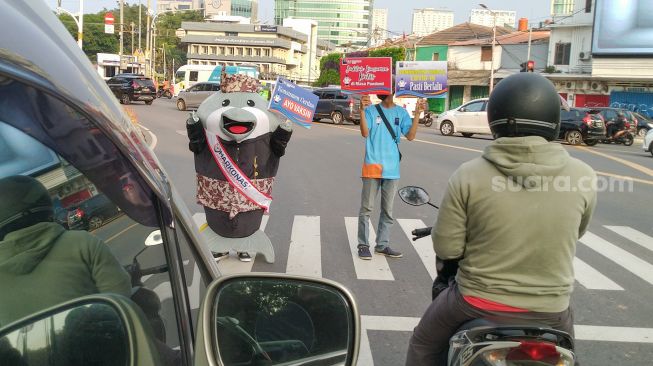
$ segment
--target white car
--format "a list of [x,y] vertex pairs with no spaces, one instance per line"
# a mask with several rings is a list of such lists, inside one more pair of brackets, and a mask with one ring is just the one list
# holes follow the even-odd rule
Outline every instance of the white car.
[[491,134],[488,122],[486,109],[488,98],[476,99],[462,105],[457,108],[450,110],[438,115],[436,122],[436,128],[439,129],[442,135],[449,136],[455,133],[460,133],[466,137],[470,137],[474,134]]
[[653,129],[652,129],[648,131],[644,138],[643,145],[643,147],[644,151],[649,152],[653,155]]

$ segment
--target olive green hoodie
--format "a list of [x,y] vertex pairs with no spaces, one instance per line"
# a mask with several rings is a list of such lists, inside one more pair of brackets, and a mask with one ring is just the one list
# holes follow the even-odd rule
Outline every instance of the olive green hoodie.
[[574,281],[573,261],[577,240],[584,234],[596,203],[595,172],[586,164],[570,156],[560,144],[548,142],[540,137],[530,136],[515,138],[499,138],[486,148],[483,156],[463,164],[450,178],[432,235],[435,252],[442,259],[462,258],[456,280],[463,295],[474,296],[512,306],[539,312],[559,312],[568,308]]
[[40,310],[81,296],[108,291],[130,297],[131,285],[129,276],[107,247],[100,239],[85,231],[66,231],[59,223],[43,222],[8,234],[0,243],[0,327]]

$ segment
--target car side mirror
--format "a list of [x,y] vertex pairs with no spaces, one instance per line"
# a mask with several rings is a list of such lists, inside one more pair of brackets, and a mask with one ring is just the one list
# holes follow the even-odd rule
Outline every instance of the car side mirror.
[[466,112],[466,108],[464,107],[462,108],[461,109],[460,107],[459,112]]
[[37,359],[39,364],[83,365],[162,365],[153,333],[147,319],[138,306],[127,299],[117,295],[93,295],[73,300],[41,312],[0,329],[0,360],[9,365],[31,365]]
[[354,365],[357,361],[360,338],[360,317],[354,299],[347,289],[336,283],[328,280],[279,274],[258,273],[234,275],[221,278],[210,285],[201,309],[194,364],[238,365],[242,364],[289,365],[312,364],[337,365]]

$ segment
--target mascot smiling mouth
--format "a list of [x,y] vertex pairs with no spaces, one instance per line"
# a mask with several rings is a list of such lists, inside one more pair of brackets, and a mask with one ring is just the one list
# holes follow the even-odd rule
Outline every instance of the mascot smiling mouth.
[[239,135],[247,133],[251,131],[254,127],[254,122],[248,121],[238,121],[224,115],[222,116],[223,122],[223,126],[225,130],[233,134]]

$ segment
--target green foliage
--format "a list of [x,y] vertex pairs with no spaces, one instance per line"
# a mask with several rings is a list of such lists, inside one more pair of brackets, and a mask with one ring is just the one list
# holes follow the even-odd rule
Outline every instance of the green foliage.
[[[95,14],[84,14],[83,50],[91,61],[96,61],[97,53],[119,53],[119,35],[120,9],[105,9]],[[186,63],[186,49],[180,44],[180,40],[175,34],[176,29],[181,28],[181,21],[202,21],[203,17],[200,11],[187,11],[183,12],[161,14],[157,19],[156,26],[156,37],[157,55],[156,64],[159,71],[163,71],[163,53],[160,48],[165,49],[168,72],[172,72],[172,61],[174,57],[176,68]],[[124,25],[123,30],[123,54],[130,54],[138,48],[138,20],[139,8],[137,4],[130,5],[125,3],[123,18]],[[141,5],[141,47],[145,52],[147,29],[147,6]],[[70,16],[63,14],[58,17],[74,39],[77,39],[77,27],[74,21]],[[115,20],[115,34],[104,34],[104,17],[107,12],[113,13]],[[133,30],[133,48],[132,45],[132,28]]]
[[555,66],[551,65],[550,65],[545,68],[544,73],[555,73],[557,72]]
[[393,61],[393,65],[395,65],[397,61],[406,61],[406,50],[401,47],[388,47],[390,48],[385,48],[373,50],[369,51],[369,57],[392,57]]

